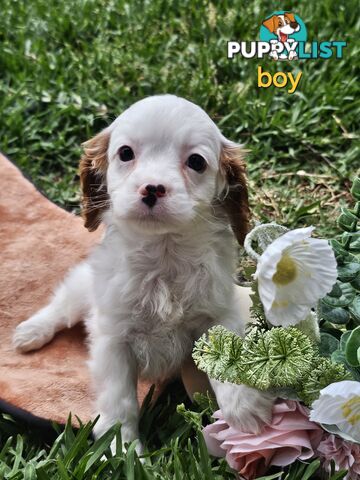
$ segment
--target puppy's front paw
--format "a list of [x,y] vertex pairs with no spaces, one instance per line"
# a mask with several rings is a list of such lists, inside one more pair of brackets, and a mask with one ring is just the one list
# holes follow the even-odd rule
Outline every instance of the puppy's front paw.
[[266,392],[261,392],[255,389],[243,385],[223,384],[219,392],[217,392],[217,399],[224,418],[229,425],[243,432],[253,433],[257,434],[261,431],[265,424],[271,423],[274,397]]
[[40,348],[51,340],[54,335],[54,331],[50,321],[48,323],[42,314],[37,314],[29,319],[19,324],[16,328],[13,337],[13,345],[18,351],[25,352]]
[[[144,448],[138,437],[138,431],[137,426],[133,425],[133,424],[129,422],[127,423],[123,423],[121,427],[122,449],[123,452],[127,452],[127,448],[125,447],[125,443],[129,444],[134,441],[136,441],[135,449],[138,455],[139,456],[143,454]],[[117,422],[112,420],[105,415],[100,415],[100,417],[94,428],[93,432],[96,439],[103,435],[109,429]],[[111,451],[113,455],[116,455],[116,438],[113,438],[111,445]]]
[[[138,438],[136,439],[135,440],[135,450],[139,458],[143,453],[144,453],[144,447],[143,445]],[[111,447],[110,445],[111,451],[113,456],[116,456],[116,439],[114,439],[111,443]],[[128,449],[125,446],[123,442],[122,449],[123,453],[126,453]],[[144,459],[142,458],[140,458],[139,459],[141,463],[144,463]]]

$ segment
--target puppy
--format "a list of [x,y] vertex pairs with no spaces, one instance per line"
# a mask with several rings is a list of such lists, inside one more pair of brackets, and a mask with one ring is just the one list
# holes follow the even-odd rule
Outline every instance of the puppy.
[[[289,39],[289,36],[296,32],[300,31],[300,26],[296,20],[293,13],[287,12],[281,15],[274,15],[268,19],[263,22],[263,26],[265,26],[269,31],[277,36],[279,42],[283,43],[289,42],[289,43],[294,41],[293,39]],[[296,51],[289,51],[289,56],[280,56],[280,59],[284,59],[292,60],[297,57]],[[271,55],[276,61],[279,57],[276,51],[273,51]]]
[[[213,325],[220,324],[240,334],[244,334],[244,323],[232,275],[234,270],[235,250],[231,229],[241,245],[248,230],[249,209],[242,150],[240,146],[226,139],[204,111],[190,101],[170,95],[160,95],[141,100],[122,113],[110,126],[84,144],[84,154],[80,162],[80,175],[83,194],[83,214],[86,228],[93,232],[102,221],[107,228],[103,240],[86,261],[75,267],[58,288],[49,304],[17,327],[14,336],[14,346],[23,352],[39,348],[50,341],[58,330],[71,327],[85,317],[89,336],[90,358],[89,364],[97,394],[96,411],[101,414],[95,430],[96,437],[101,435],[116,422],[122,422],[122,438],[127,442],[138,438],[138,422],[139,410],[136,391],[138,377],[156,381],[176,375],[191,356],[194,341]],[[245,430],[256,431],[270,419],[273,399],[269,396],[249,387],[225,384],[212,380],[212,385],[225,416],[229,422]]]

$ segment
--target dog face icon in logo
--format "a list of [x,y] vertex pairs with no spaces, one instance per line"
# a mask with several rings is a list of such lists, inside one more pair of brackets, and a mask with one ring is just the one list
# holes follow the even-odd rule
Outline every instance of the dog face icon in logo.
[[275,33],[280,41],[284,43],[288,40],[288,36],[300,30],[300,26],[296,20],[293,13],[285,13],[282,15],[274,15],[269,18],[262,23],[271,33]]
[[296,47],[298,41],[306,41],[306,27],[300,18],[292,12],[280,11],[282,12],[275,12],[263,21],[260,31],[260,40],[270,42],[272,46],[271,49],[270,57],[276,60],[293,60],[298,58]]

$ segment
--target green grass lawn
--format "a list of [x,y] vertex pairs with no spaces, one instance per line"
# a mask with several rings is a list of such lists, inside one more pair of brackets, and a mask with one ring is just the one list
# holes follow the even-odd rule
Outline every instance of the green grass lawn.
[[[357,40],[359,34],[358,1],[350,0],[344,6],[331,0],[303,1],[296,11],[307,25],[309,39],[318,41],[340,39],[348,42],[343,59],[303,61],[298,65],[303,74],[297,93],[290,95],[284,90],[257,88],[257,64],[270,71],[291,70],[290,66],[263,60],[226,59],[227,40],[257,40],[261,20],[279,6],[276,2],[257,1],[213,2],[183,0],[168,10],[166,1],[135,2],[79,0],[68,2],[37,0],[26,2],[2,0],[0,6],[0,112],[0,148],[32,177],[34,181],[52,200],[70,210],[77,210],[79,205],[77,169],[81,143],[112,121],[123,109],[144,96],[167,92],[187,97],[204,108],[218,124],[226,136],[244,143],[249,150],[248,164],[253,210],[257,218],[265,221],[275,218],[291,227],[303,223],[320,223],[322,232],[332,228],[327,222],[346,195],[357,161],[359,104],[358,91],[359,46]],[[291,8],[291,3],[285,1],[283,8]]]
[[[358,79],[359,67],[359,34],[358,1],[349,0],[344,4],[330,0],[313,1],[306,0],[296,5],[295,12],[306,22],[309,40],[346,40],[348,44],[342,60],[311,60],[295,64],[303,73],[297,92],[290,96],[285,90],[257,88],[257,65],[272,72],[277,70],[290,71],[296,67],[267,60],[226,59],[227,40],[257,40],[262,19],[280,6],[276,2],[263,0],[210,2],[189,0],[171,3],[161,0],[124,2],[112,0],[78,0],[58,2],[51,0],[0,0],[0,149],[24,170],[47,196],[66,209],[78,212],[80,199],[77,172],[82,142],[107,125],[128,106],[145,96],[167,92],[186,97],[204,108],[229,138],[245,144],[248,151],[248,169],[252,209],[255,219],[263,221],[275,220],[290,227],[306,224],[318,225],[320,234],[331,235],[335,230],[334,220],[342,203],[346,203],[351,180],[359,169],[359,134],[357,130],[360,112]],[[109,436],[94,448],[89,438],[89,428],[83,428],[75,441],[70,428],[52,445],[39,444],[22,426],[4,417],[0,423],[0,479],[91,479],[99,478],[170,479],[235,478],[225,465],[209,458],[194,426],[174,411],[176,402],[162,401],[161,412],[171,413],[173,421],[157,424],[154,411],[147,412],[148,444],[156,453],[147,459],[144,468],[134,458],[134,451],[103,463],[99,459],[111,440]],[[291,9],[293,4],[285,0],[280,8]],[[150,434],[154,429],[157,433],[156,442]]]
[[[134,450],[135,443],[127,446],[124,453],[121,444],[121,429],[117,425],[95,442],[91,439],[92,422],[75,431],[72,429],[69,422],[63,431],[57,427],[58,435],[53,442],[41,440],[35,432],[14,421],[9,416],[0,416],[0,479],[13,480],[139,480],[207,480],[236,479],[235,474],[226,463],[224,459],[219,460],[209,457],[203,437],[199,432],[202,419],[206,418],[209,405],[195,406],[194,411],[185,410],[182,401],[189,402],[181,385],[177,383],[170,386],[154,405],[150,407],[151,391],[143,405],[140,424],[140,435],[148,450],[141,463]],[[116,457],[111,455],[110,443],[116,437],[117,447]]]

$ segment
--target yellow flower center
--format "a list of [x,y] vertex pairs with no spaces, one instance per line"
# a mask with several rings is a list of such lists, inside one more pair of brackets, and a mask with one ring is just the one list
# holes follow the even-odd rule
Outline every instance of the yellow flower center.
[[272,279],[275,284],[283,286],[288,284],[292,282],[296,278],[297,274],[297,269],[296,264],[293,259],[289,256],[284,254],[278,263],[276,271]]
[[353,397],[349,400],[342,404],[342,409],[343,415],[352,426],[353,426],[360,421],[360,395],[358,395]]
[[284,308],[288,307],[289,303],[289,301],[285,300],[280,301],[282,300],[277,301],[275,300],[272,304],[272,308]]

